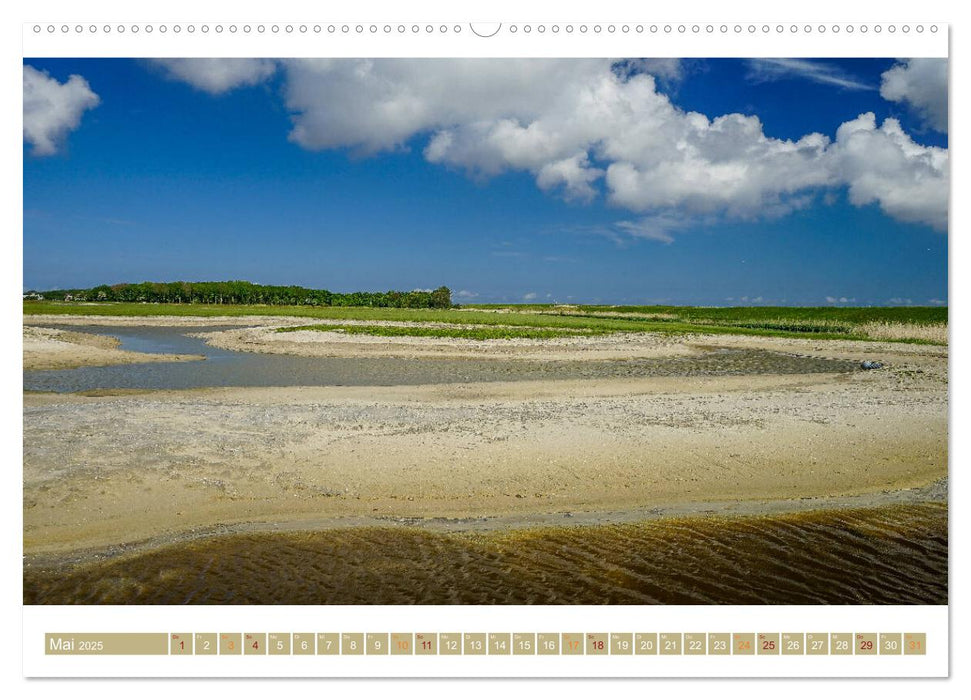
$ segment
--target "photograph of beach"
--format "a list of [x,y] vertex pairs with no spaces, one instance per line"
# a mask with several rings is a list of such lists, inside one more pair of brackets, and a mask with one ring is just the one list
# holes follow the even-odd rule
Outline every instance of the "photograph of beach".
[[23,603],[32,605],[617,604],[948,604],[948,66],[944,59],[56,59],[24,60]]

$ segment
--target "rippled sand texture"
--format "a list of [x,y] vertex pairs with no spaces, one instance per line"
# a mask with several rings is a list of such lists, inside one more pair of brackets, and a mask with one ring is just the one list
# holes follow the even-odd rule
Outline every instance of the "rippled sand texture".
[[692,517],[623,525],[548,528],[479,534],[439,534],[416,528],[360,528],[296,534],[235,535],[175,545],[122,559],[67,568],[39,569],[28,564],[24,571],[24,602],[50,604],[813,604],[947,604],[947,506],[941,502],[909,505],[754,517]]

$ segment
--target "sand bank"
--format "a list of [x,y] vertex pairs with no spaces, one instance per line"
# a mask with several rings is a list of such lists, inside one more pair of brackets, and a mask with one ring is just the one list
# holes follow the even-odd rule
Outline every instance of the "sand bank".
[[[946,356],[906,345],[885,370],[844,374],[675,377],[388,387],[313,387],[192,390],[112,396],[32,395],[24,396],[24,543],[27,554],[53,554],[161,537],[179,537],[194,530],[259,523],[285,528],[335,519],[524,518],[579,512],[624,512],[691,504],[845,497],[919,487],[947,476],[947,401]],[[821,353],[849,351],[817,342]]]
[[29,370],[65,369],[86,366],[101,366],[147,362],[163,362],[203,360],[201,355],[152,354],[118,350],[120,343],[118,339],[107,336],[25,325],[23,329],[23,369]]
[[941,346],[875,341],[847,341],[736,335],[633,333],[541,339],[503,339],[475,340],[452,338],[371,336],[327,331],[296,331],[276,333],[279,328],[318,323],[334,323],[342,325],[429,326],[465,327],[460,324],[444,324],[370,320],[365,321],[266,316],[215,316],[211,317],[165,316],[130,317],[69,315],[35,315],[24,317],[24,325],[45,325],[130,326],[203,328],[217,326],[233,327],[226,330],[195,333],[213,346],[234,351],[314,357],[367,357],[507,359],[548,360],[598,360],[658,358],[700,354],[714,347],[745,348],[852,360],[879,359],[888,362],[900,361],[941,368],[946,379],[947,347]]
[[[602,360],[656,358],[697,354],[700,350],[684,342],[684,337],[658,334],[614,334],[607,336],[578,336],[543,339],[527,339],[523,338],[476,340],[458,338],[390,337],[348,334],[337,331],[296,331],[277,333],[278,326],[260,326],[197,334],[213,346],[236,351],[316,357],[355,357],[458,358],[476,359],[489,358],[556,361],[565,360]],[[361,322],[359,325],[388,325],[392,323]],[[341,321],[341,325],[358,325],[352,322]]]
[[509,339],[471,340],[459,338],[386,337],[316,331],[275,332],[280,328],[317,323],[337,323],[343,325],[450,327],[473,327],[459,324],[420,323],[374,320],[365,321],[263,316],[231,317],[186,317],[172,316],[128,317],[65,315],[24,316],[24,324],[41,325],[46,324],[98,326],[196,327],[231,326],[232,329],[194,334],[214,346],[235,351],[317,357],[491,358],[545,360],[647,358],[696,354],[698,350],[684,343],[682,337],[659,334],[616,334],[608,336],[581,336],[545,339]]
[[[811,356],[856,360],[880,358],[886,362],[898,359],[937,362],[947,358],[947,347],[940,346],[874,341],[847,341],[732,335],[637,333],[617,333],[601,336],[580,336],[546,339],[508,339],[474,340],[454,338],[398,337],[371,336],[328,331],[304,331],[276,332],[283,324],[264,324],[197,334],[211,345],[235,351],[317,357],[393,357],[414,358],[437,357],[481,359],[488,358],[559,361],[644,359],[696,355],[717,347],[755,349]],[[341,325],[409,325],[400,323],[341,321]]]

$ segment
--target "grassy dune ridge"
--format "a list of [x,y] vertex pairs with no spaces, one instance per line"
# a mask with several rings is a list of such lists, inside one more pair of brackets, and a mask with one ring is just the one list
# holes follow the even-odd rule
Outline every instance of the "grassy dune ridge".
[[104,303],[24,301],[23,315],[159,316],[198,317],[280,316],[340,321],[388,321],[447,324],[453,327],[400,327],[327,324],[310,324],[299,329],[335,331],[390,336],[456,337],[474,339],[537,338],[647,332],[678,334],[729,334],[823,339],[872,340],[947,345],[947,307],[711,307],[629,306],[477,305],[445,310],[354,307],[134,303],[108,302]]

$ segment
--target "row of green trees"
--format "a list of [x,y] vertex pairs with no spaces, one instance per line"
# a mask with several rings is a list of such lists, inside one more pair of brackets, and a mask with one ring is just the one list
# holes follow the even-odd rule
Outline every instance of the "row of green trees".
[[400,291],[339,293],[296,286],[261,285],[243,281],[218,282],[148,282],[129,284],[102,285],[88,289],[51,290],[40,292],[31,291],[25,294],[25,298],[41,297],[47,300],[74,301],[99,301],[168,303],[299,305],[322,306],[359,306],[405,308],[448,308],[452,306],[450,289],[444,286],[432,291],[417,290],[405,292]]

